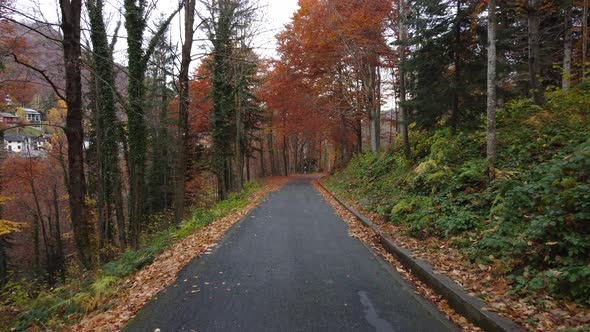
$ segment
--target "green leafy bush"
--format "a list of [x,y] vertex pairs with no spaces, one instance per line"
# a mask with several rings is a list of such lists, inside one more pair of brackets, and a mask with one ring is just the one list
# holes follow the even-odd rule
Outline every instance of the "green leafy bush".
[[[447,128],[430,131],[412,130],[410,139],[414,158],[410,163],[404,159],[400,137],[395,141],[391,150],[381,154],[372,153],[356,156],[347,167],[330,178],[328,185],[342,196],[363,202],[363,206],[395,224],[403,225],[409,235],[424,238],[431,235],[446,238],[452,237],[455,244],[468,256],[475,260],[485,261],[490,254],[502,259],[505,273],[514,280],[515,291],[530,292],[545,290],[555,297],[568,297],[590,306],[590,197],[590,122],[587,110],[590,109],[590,80],[584,82],[568,92],[556,90],[546,94],[547,104],[543,109],[527,99],[510,101],[504,109],[498,111],[498,158],[492,170],[485,157],[485,130],[481,127],[462,130],[455,135]],[[479,238],[480,242],[474,243],[469,238]]]

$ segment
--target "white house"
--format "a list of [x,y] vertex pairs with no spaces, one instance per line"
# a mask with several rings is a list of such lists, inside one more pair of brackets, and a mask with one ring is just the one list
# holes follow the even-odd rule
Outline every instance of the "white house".
[[22,154],[27,156],[36,157],[40,157],[45,155],[44,148],[47,142],[46,138],[43,136],[35,136],[28,134],[6,134],[4,138],[4,143],[6,151],[14,153]]
[[22,108],[22,109],[25,114],[27,122],[33,124],[40,124],[42,120],[42,116],[41,113],[35,110],[28,108]]

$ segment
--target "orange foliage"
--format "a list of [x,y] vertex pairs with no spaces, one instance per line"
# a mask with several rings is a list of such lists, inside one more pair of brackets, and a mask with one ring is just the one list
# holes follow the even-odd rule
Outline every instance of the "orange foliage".
[[205,59],[195,71],[193,75],[192,79],[189,83],[189,95],[190,99],[189,120],[190,132],[202,133],[209,130],[209,118],[213,110],[213,106],[211,98],[208,97],[211,90],[210,70],[207,66],[208,59]]

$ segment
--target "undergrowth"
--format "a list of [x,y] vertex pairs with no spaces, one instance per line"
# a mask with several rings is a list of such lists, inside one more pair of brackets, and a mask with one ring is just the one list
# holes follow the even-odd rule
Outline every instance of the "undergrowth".
[[69,276],[64,283],[51,288],[44,288],[43,284],[25,280],[19,281],[11,281],[0,290],[0,330],[24,331],[29,330],[59,330],[78,321],[88,313],[95,310],[108,310],[110,306],[109,299],[113,294],[122,280],[143,267],[153,262],[155,258],[176,241],[180,240],[192,234],[210,223],[247,206],[249,196],[261,189],[260,183],[256,181],[246,183],[241,194],[233,194],[227,199],[216,204],[209,208],[198,208],[193,210],[191,219],[184,222],[177,227],[173,226],[165,230],[152,234],[143,234],[142,239],[143,246],[137,251],[130,250],[126,252],[117,259],[104,265],[100,270],[83,273],[76,271],[70,271]]
[[495,266],[513,282],[514,292],[528,294],[544,291],[557,298],[571,299],[587,307],[590,303],[590,128],[587,111],[590,107],[590,84],[587,80],[568,93],[558,90],[547,93],[547,105],[541,109],[528,100],[514,100],[498,113],[498,159],[492,169],[485,158],[485,127],[462,131],[454,135],[447,127],[429,131],[412,130],[410,140],[412,144],[413,160],[405,161],[399,140],[389,151],[380,154],[370,153],[356,156],[345,169],[331,177],[328,184],[332,189],[361,203],[368,210],[376,213],[392,223],[402,225],[408,235],[424,239],[430,236],[446,239],[466,254],[472,261]]

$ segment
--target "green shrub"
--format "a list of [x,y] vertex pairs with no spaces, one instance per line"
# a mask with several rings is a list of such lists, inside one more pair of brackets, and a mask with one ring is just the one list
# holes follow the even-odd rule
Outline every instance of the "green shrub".
[[514,280],[515,291],[532,292],[544,290],[556,297],[569,297],[590,306],[590,226],[590,116],[590,79],[567,92],[557,90],[547,93],[547,106],[540,108],[527,99],[509,101],[504,109],[498,111],[498,158],[493,169],[489,167],[485,154],[485,131],[484,127],[467,129],[453,135],[448,127],[429,131],[414,128],[410,131],[413,159],[406,162],[399,136],[394,142],[391,150],[381,154],[371,153],[355,156],[347,167],[329,178],[328,187],[348,198],[363,202],[364,207],[405,228],[407,234],[423,238],[431,235],[448,238],[472,259],[484,261],[492,254],[503,261],[503,271]]

